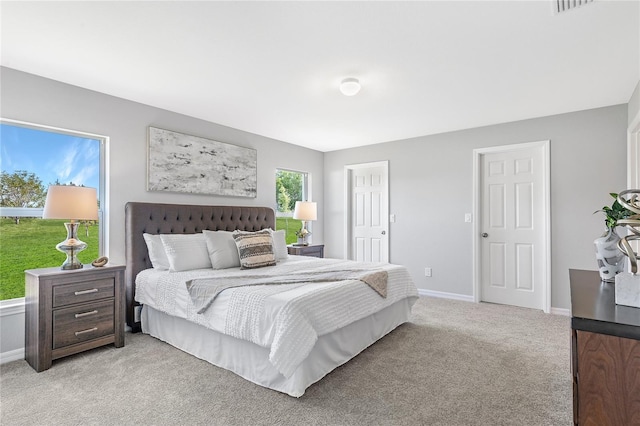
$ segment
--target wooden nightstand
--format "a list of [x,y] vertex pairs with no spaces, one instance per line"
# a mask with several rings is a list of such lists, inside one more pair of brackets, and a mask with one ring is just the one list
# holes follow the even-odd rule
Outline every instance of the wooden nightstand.
[[58,267],[29,270],[25,271],[26,284],[25,309],[25,359],[36,371],[41,372],[51,367],[53,360],[94,348],[112,343],[117,347],[124,347],[124,315],[125,311],[124,276],[125,266],[109,265],[98,269],[86,264],[83,269],[63,271]]
[[287,245],[288,254],[323,258],[324,256],[324,245],[313,245],[303,246]]

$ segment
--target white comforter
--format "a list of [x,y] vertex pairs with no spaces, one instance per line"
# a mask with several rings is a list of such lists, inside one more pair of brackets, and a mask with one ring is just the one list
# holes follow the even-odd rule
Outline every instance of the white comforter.
[[[247,340],[270,350],[270,362],[287,378],[291,376],[302,361],[308,356],[318,337],[336,330],[374,313],[404,298],[417,299],[417,290],[405,267],[388,264],[369,264],[375,269],[385,269],[388,273],[388,295],[384,299],[363,282],[357,280],[328,283],[320,283],[241,287],[227,289],[218,296],[206,312],[198,314],[187,292],[186,281],[195,278],[222,275],[261,275],[261,270],[242,270],[238,268],[216,271],[209,269],[173,273],[151,269],[140,272],[136,281],[136,301],[171,315],[181,317],[227,335]],[[280,262],[275,266],[282,275],[321,265],[328,268],[359,268],[363,265],[344,260],[290,256],[288,260]]]

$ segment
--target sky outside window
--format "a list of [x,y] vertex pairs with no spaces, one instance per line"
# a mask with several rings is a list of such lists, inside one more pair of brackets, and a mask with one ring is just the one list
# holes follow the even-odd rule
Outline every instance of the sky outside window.
[[67,184],[72,182],[76,185],[98,188],[99,182],[100,144],[98,140],[10,125],[2,123],[0,127],[0,169],[9,174],[22,170],[33,173],[41,180],[45,188],[57,181],[61,184]]

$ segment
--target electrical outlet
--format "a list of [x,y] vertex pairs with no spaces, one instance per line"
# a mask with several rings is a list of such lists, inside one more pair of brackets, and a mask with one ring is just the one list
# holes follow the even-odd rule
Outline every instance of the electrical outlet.
[[425,276],[427,277],[431,277],[432,275],[432,268],[428,267],[426,268],[425,269]]

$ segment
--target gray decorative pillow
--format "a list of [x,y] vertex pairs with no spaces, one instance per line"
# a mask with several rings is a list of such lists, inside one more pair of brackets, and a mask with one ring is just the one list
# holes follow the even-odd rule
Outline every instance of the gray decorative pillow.
[[276,262],[273,245],[273,240],[270,231],[265,230],[254,232],[247,232],[235,231],[233,235],[239,254],[241,269],[251,269],[275,265]]

